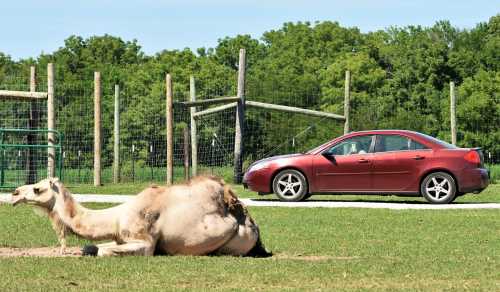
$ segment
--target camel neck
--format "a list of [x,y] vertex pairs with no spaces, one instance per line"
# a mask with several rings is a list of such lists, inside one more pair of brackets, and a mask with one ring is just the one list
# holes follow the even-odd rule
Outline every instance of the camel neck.
[[97,210],[88,209],[78,203],[62,185],[53,210],[60,218],[63,223],[72,230],[72,232],[82,237],[93,240],[115,239],[117,237],[118,227],[118,217],[119,213],[116,207],[112,208]]

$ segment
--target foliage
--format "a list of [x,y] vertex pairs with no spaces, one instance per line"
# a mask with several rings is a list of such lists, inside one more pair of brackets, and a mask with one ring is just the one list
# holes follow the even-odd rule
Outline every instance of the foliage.
[[[66,148],[74,153],[83,149],[86,163],[91,167],[92,123],[92,73],[97,70],[103,73],[103,154],[105,167],[112,164],[112,100],[114,83],[122,87],[121,123],[122,143],[127,152],[134,145],[138,159],[147,164],[153,163],[151,157],[161,161],[165,159],[165,146],[163,142],[165,133],[164,102],[166,72],[171,73],[174,81],[174,99],[185,100],[189,97],[189,75],[195,75],[198,99],[236,94],[236,76],[239,48],[246,48],[248,61],[246,95],[251,100],[343,113],[344,70],[350,70],[352,77],[352,123],[354,130],[381,128],[399,128],[417,130],[450,141],[449,100],[449,81],[455,81],[458,88],[457,108],[459,145],[467,147],[483,147],[498,159],[500,151],[500,117],[499,86],[500,14],[471,29],[454,28],[448,21],[441,21],[430,27],[413,26],[389,28],[364,34],[356,28],[346,28],[332,21],[286,23],[280,28],[266,32],[259,40],[247,35],[221,38],[215,48],[201,48],[193,52],[189,49],[162,51],[152,56],[145,55],[136,40],[125,41],[118,37],[108,35],[88,37],[70,36],[62,47],[50,54],[42,54],[35,59],[15,61],[0,52],[0,88],[26,89],[29,66],[35,64],[40,72],[44,72],[47,62],[55,62],[57,79],[56,86],[58,114],[57,126],[68,138]],[[253,160],[267,153],[276,152],[301,151],[341,133],[342,125],[293,115],[270,114],[259,111],[249,111],[247,123],[246,160]],[[200,140],[209,141],[217,127],[211,124],[210,129],[200,130]],[[188,123],[186,111],[176,116],[176,122],[182,124]],[[67,164],[76,165],[77,155],[68,155]],[[175,128],[176,139],[180,139],[183,129]],[[305,130],[302,140],[294,137]],[[16,107],[7,103],[6,109]],[[280,143],[288,143],[286,147],[280,147]],[[232,128],[224,131],[231,135]]]

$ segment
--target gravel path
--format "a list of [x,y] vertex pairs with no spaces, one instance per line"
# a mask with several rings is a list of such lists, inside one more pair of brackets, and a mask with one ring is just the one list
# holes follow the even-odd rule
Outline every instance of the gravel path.
[[[403,210],[408,209],[420,210],[467,209],[500,209],[500,203],[461,203],[442,205],[433,205],[425,203],[402,203],[380,202],[349,202],[327,201],[316,201],[294,202],[289,203],[272,200],[256,199],[241,199],[247,206],[272,207],[291,207],[314,208],[322,207],[323,208],[366,208]],[[128,195],[122,195],[76,194],[73,196],[80,202],[122,203],[132,198],[134,196]],[[6,203],[10,202],[10,194],[0,194],[0,202]]]

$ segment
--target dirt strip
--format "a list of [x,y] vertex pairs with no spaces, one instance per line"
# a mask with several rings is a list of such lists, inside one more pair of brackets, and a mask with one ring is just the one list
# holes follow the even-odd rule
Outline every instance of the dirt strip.
[[64,255],[60,253],[60,248],[56,247],[48,247],[26,248],[12,248],[4,247],[0,249],[0,258],[5,257],[77,257],[81,256],[81,247],[70,247],[66,248]]
[[[11,257],[80,257],[82,256],[80,247],[68,247],[63,255],[60,253],[60,249],[57,247],[46,247],[24,248],[18,248],[4,247],[0,249],[0,258]],[[293,255],[280,253],[272,256],[271,259],[274,260],[287,260],[310,261],[315,262],[319,261],[338,260],[343,261],[356,260],[360,257],[339,257],[323,255]]]

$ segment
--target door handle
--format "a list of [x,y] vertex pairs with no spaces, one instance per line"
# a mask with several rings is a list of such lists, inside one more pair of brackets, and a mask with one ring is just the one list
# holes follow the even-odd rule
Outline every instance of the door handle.
[[366,159],[362,158],[357,161],[360,163],[369,163],[370,161]]
[[422,160],[426,157],[423,156],[417,155],[411,158],[415,159],[413,160]]

